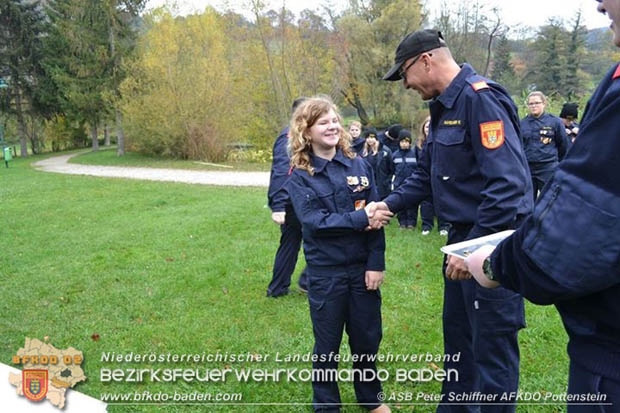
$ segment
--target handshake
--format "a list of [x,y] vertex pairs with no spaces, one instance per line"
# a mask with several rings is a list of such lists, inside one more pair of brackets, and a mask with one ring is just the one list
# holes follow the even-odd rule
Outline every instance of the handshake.
[[366,228],[366,230],[375,230],[380,229],[387,225],[394,214],[390,210],[385,202],[372,202],[366,205],[364,209],[367,215],[369,224]]

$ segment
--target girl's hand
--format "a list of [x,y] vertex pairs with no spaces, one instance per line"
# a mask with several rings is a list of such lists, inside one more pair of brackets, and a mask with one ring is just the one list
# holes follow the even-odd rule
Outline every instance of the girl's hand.
[[368,290],[376,290],[382,285],[384,278],[384,271],[365,271],[365,283]]

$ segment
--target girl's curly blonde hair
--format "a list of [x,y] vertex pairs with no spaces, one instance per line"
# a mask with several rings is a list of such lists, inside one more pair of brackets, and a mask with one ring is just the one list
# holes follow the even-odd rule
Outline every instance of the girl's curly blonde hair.
[[320,117],[333,109],[339,120],[340,125],[339,132],[340,138],[336,147],[341,149],[344,155],[352,159],[356,156],[350,149],[351,139],[350,135],[342,127],[343,122],[336,106],[328,96],[321,95],[306,99],[293,113],[290,125],[288,145],[288,152],[290,155],[291,167],[306,170],[310,175],[314,175],[314,169],[310,163],[310,153],[312,149],[309,133],[309,129],[313,126]]

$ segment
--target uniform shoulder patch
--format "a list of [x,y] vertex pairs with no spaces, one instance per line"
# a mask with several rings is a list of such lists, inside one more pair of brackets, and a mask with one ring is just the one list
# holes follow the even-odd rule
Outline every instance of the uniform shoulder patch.
[[480,80],[482,81],[478,81],[471,84],[472,88],[477,92],[484,89],[488,89],[489,87],[489,85],[485,82],[487,81]]
[[486,122],[480,124],[480,129],[481,141],[483,146],[488,149],[496,149],[503,145],[504,141],[504,128],[503,121],[500,120],[496,121]]
[[618,64],[618,65],[615,72],[614,73],[613,77],[611,78],[615,80],[616,79],[620,78],[620,64]]

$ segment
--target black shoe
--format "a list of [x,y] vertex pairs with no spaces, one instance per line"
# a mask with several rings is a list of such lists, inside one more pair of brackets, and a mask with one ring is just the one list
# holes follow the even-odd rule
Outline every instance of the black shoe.
[[286,290],[284,291],[276,294],[268,292],[266,296],[272,298],[276,298],[288,295],[289,294],[289,290]]

